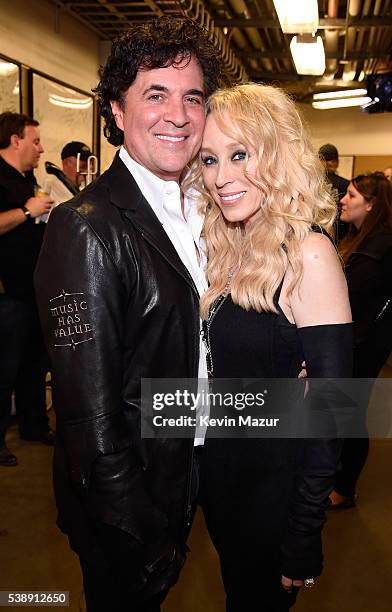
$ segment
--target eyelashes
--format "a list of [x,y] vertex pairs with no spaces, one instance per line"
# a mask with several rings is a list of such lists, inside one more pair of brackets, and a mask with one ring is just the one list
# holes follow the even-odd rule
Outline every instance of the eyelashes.
[[217,159],[212,156],[201,156],[201,161],[204,166],[209,166],[215,163],[216,163]]
[[[247,151],[243,150],[240,150],[236,151],[231,155],[230,160],[234,162],[247,160],[249,156],[248,155]],[[201,155],[201,161],[202,165],[207,167],[215,164],[219,162],[218,161],[217,157],[210,155]]]
[[243,150],[238,150],[240,151],[236,151],[232,156],[232,161],[242,161],[248,158],[248,156],[247,152]]

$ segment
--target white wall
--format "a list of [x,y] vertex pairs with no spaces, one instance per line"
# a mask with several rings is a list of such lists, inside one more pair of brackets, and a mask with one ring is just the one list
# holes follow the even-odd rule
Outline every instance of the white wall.
[[97,84],[99,61],[98,37],[79,22],[64,12],[60,13],[59,26],[59,33],[55,32],[55,9],[53,4],[46,0],[0,0],[0,52],[14,59],[85,91],[89,91]]
[[[65,12],[60,12],[58,33],[55,29],[55,6],[47,0],[0,0],[0,53],[25,64],[48,75],[89,93],[99,80],[98,71],[101,60],[101,45],[97,36]],[[115,150],[102,135],[101,146],[102,169],[106,168],[112,160]],[[82,135],[69,132],[66,122],[58,125],[58,130],[66,132],[62,138],[56,132],[56,138],[59,142],[65,142],[71,139],[83,140]],[[60,158],[51,154],[47,136],[43,141],[46,151],[45,159],[49,159],[60,166]],[[44,116],[41,120],[41,132],[45,130]],[[43,173],[43,164],[41,164],[37,176]],[[110,45],[106,45],[105,50],[106,55]],[[92,143],[84,138],[88,145]]]
[[309,105],[300,105],[301,110],[310,128],[313,142],[317,148],[326,143],[333,143],[338,149],[340,155],[366,156],[375,155],[392,155],[392,113],[386,113],[369,115],[356,108],[333,109],[327,110],[315,110]]

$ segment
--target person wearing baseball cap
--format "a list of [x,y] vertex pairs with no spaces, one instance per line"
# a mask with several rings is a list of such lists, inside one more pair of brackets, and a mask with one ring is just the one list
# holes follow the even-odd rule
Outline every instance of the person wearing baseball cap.
[[[92,154],[90,149],[85,143],[77,141],[71,141],[64,146],[61,152],[62,169],[56,165],[49,161],[45,161],[45,168],[48,175],[44,182],[42,189],[52,197],[55,206],[70,199],[80,191],[85,185],[85,176],[87,172],[88,158]],[[41,217],[41,221],[47,222],[48,215]]]
[[[66,176],[79,190],[84,181],[84,177],[83,174],[87,172],[87,159],[92,154],[88,146],[82,142],[76,141],[71,141],[64,146],[61,153],[61,156],[63,171]],[[79,168],[77,162],[79,154]]]
[[340,176],[336,172],[339,165],[339,156],[338,149],[332,143],[328,143],[321,146],[318,153],[321,160],[325,165],[327,181],[330,185],[338,207],[338,212],[335,223],[335,232],[336,242],[339,242],[347,232],[347,224],[339,220],[340,201],[345,195],[350,181]]

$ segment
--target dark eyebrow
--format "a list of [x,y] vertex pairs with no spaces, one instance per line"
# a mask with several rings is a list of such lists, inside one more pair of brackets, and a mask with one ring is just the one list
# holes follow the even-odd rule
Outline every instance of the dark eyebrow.
[[[145,91],[144,89],[143,95],[145,95],[151,91],[158,91],[167,93],[169,91],[167,87],[159,84],[151,84]],[[184,95],[190,95],[197,96],[204,100],[204,92],[200,90],[196,89],[191,89],[187,91],[186,91]]]
[[196,89],[192,89],[188,91],[187,91],[185,95],[191,95],[201,97],[204,101],[204,92],[200,90]]
[[152,84],[143,92],[143,96],[144,95],[153,90],[156,91],[168,92],[168,88],[162,85],[156,84]]

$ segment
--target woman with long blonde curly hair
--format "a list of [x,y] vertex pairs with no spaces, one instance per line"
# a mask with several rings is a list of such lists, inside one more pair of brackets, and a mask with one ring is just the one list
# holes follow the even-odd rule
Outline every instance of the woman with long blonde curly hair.
[[[349,377],[351,373],[351,315],[342,267],[329,234],[337,210],[324,182],[323,171],[295,105],[284,92],[274,87],[254,84],[245,84],[217,92],[208,100],[206,128],[199,159],[190,173],[206,214],[204,233],[208,256],[207,274],[210,287],[200,301],[210,376],[218,378],[298,378],[305,360],[308,377]],[[203,455],[202,478],[202,502],[210,534],[219,554],[227,598],[227,611],[243,612],[256,609],[265,612],[284,612],[293,604],[299,587],[312,585],[322,568],[321,531],[339,455],[339,444],[336,440],[240,439],[207,439]]]

